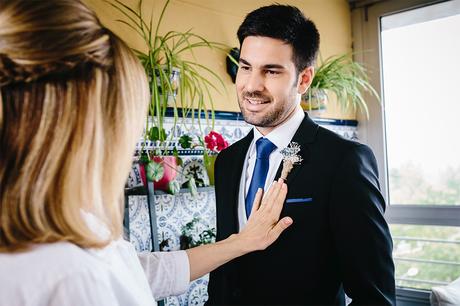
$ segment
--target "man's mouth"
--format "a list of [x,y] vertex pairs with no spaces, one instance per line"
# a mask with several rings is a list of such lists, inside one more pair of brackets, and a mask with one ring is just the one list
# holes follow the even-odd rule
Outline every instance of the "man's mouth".
[[264,99],[257,99],[249,98],[245,98],[245,99],[248,103],[252,105],[256,105],[265,104],[270,102],[270,100]]
[[268,104],[271,103],[271,99],[268,97],[261,95],[243,95],[245,101],[246,107],[249,111],[259,111],[265,109],[266,105],[264,104]]

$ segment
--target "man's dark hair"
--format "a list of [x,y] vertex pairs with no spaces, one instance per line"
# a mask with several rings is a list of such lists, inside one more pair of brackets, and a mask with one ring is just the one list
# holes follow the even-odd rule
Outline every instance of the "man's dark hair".
[[318,51],[320,38],[319,33],[314,23],[309,19],[296,7],[285,5],[273,4],[275,5],[266,6],[259,8],[249,13],[239,28],[237,34],[241,46],[244,39],[249,36],[259,36],[268,37],[281,40],[291,45],[293,49],[293,61],[298,72],[309,66],[314,65]]

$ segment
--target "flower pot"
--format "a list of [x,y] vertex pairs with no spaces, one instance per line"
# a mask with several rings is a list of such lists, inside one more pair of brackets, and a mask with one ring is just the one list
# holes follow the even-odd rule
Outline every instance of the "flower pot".
[[214,167],[217,156],[218,155],[211,155],[205,154],[203,158],[203,160],[208,176],[209,180],[209,184],[210,186],[214,186]]
[[178,173],[177,168],[178,166],[176,157],[172,156],[165,156],[161,157],[157,156],[153,156],[152,160],[157,163],[161,163],[163,165],[164,171],[163,177],[158,181],[154,181],[154,186],[155,190],[162,190],[170,193],[170,182],[174,181]]
[[311,115],[316,116],[314,115],[318,115],[326,110],[328,99],[326,92],[322,89],[311,89],[311,90],[303,95],[302,96],[301,103],[301,107]]
[[163,97],[164,91],[167,95],[167,107],[175,107],[175,99],[178,93],[180,78],[180,70],[174,67],[168,72],[168,70],[165,66],[162,70],[166,73],[169,73],[169,85],[167,80],[162,81],[159,70],[157,68],[155,71],[157,83],[157,87],[160,98],[160,101],[163,101]]
[[[178,167],[177,163],[177,159],[173,156],[165,156],[163,157],[155,156],[151,159],[157,163],[161,163],[164,171],[163,175],[159,181],[154,181],[154,190],[160,190],[168,192],[174,192],[171,189],[170,183],[174,181],[176,177],[178,172],[176,169]],[[144,186],[147,186],[147,174],[146,165],[142,164],[140,167],[140,175]]]

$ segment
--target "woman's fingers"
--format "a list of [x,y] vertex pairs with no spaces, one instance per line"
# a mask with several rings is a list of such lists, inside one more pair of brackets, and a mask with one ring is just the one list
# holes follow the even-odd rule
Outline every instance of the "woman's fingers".
[[263,189],[261,188],[260,187],[257,191],[253,204],[251,211],[251,215],[256,211],[258,210],[260,205],[261,205],[261,202],[263,194]]
[[279,216],[283,207],[284,203],[287,193],[287,185],[282,181],[278,181],[278,184],[280,184],[280,188],[277,194],[275,199],[273,199],[273,205],[272,203],[273,209],[272,207],[273,212],[277,219]]
[[273,183],[269,190],[264,195],[262,189],[259,189],[256,195],[248,222],[241,232],[239,234],[245,242],[244,245],[249,247],[249,251],[258,250],[262,250],[269,246],[280,236],[283,231],[293,223],[293,220],[289,217],[285,217],[279,220],[281,211],[286,197],[288,188],[282,179]]
[[261,207],[265,207],[266,204],[270,202],[277,187],[277,186],[276,182],[273,182],[270,187],[268,191],[264,196],[261,203]]
[[278,222],[273,228],[271,232],[270,232],[272,240],[270,243],[270,244],[276,240],[281,234],[281,233],[291,225],[292,225],[293,221],[290,217],[285,217],[278,221]]
[[274,181],[271,186],[269,190],[262,196],[262,194],[259,195],[259,189],[254,200],[252,209],[251,214],[256,211],[260,209],[261,210],[267,210],[270,212],[274,210],[277,219],[278,218],[284,203],[285,198],[287,193],[287,186],[282,179],[277,180],[279,181]]
[[271,210],[274,203],[273,203],[278,196],[281,186],[279,183],[279,181],[274,181],[271,186],[269,190],[262,200],[262,202],[261,207]]

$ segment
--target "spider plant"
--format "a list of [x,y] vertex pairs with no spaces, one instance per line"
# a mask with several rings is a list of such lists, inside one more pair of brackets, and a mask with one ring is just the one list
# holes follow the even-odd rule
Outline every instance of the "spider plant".
[[[181,124],[185,126],[185,119],[190,115],[192,127],[196,122],[202,132],[201,116],[204,112],[207,126],[214,126],[214,108],[211,96],[211,88],[219,92],[216,83],[225,88],[224,84],[220,76],[208,67],[199,63],[193,51],[199,48],[206,48],[227,53],[229,47],[224,44],[207,40],[207,39],[188,30],[184,32],[171,30],[160,35],[160,28],[170,0],[166,1],[163,7],[159,18],[154,26],[153,21],[153,8],[148,22],[142,14],[142,7],[143,1],[139,0],[137,8],[133,8],[123,3],[119,0],[106,1],[123,15],[127,20],[119,19],[117,21],[127,26],[140,36],[145,44],[147,51],[133,50],[142,62],[149,80],[151,93],[151,99],[149,107],[149,114],[152,120],[146,119],[146,131],[144,139],[164,143],[167,137],[164,127],[164,119],[168,106],[173,109],[174,116],[173,131],[179,120],[182,119]],[[179,71],[179,80],[171,78]],[[179,116],[178,108],[180,108],[183,116]],[[171,139],[175,135],[171,134]]]
[[[104,0],[123,15],[123,19],[116,20],[129,28],[142,38],[145,45],[145,51],[133,49],[143,65],[149,81],[151,95],[148,114],[146,120],[144,137],[141,152],[144,152],[146,141],[150,140],[155,144],[153,155],[161,158],[150,158],[148,150],[142,160],[146,165],[146,170],[148,178],[158,183],[163,179],[170,180],[167,191],[174,193],[177,189],[175,175],[165,175],[167,169],[174,169],[176,173],[183,174],[178,167],[182,164],[176,147],[173,148],[173,156],[169,156],[168,146],[175,135],[176,127],[179,122],[186,130],[197,125],[203,135],[201,119],[203,113],[206,120],[206,125],[214,129],[214,108],[211,96],[211,90],[219,91],[219,87],[226,88],[220,76],[211,69],[200,63],[193,52],[200,47],[226,53],[230,49],[227,45],[209,40],[188,30],[183,32],[173,30],[160,32],[161,25],[170,0],[167,0],[162,8],[160,16],[154,25],[153,12],[153,7],[149,18],[145,18],[142,11],[143,1],[139,0],[135,8],[129,6],[118,0]],[[168,138],[164,125],[164,120],[168,107],[172,108],[174,116],[173,126]],[[195,189],[193,178],[188,178],[191,191]],[[186,125],[187,117],[191,117],[191,126]],[[179,78],[174,77],[179,73]]]
[[312,99],[317,94],[325,93],[330,99],[332,94],[343,111],[351,109],[354,111],[359,110],[369,118],[369,110],[361,92],[366,91],[373,95],[379,99],[378,94],[369,82],[365,68],[357,62],[353,61],[350,54],[342,54],[344,55],[333,56],[326,59],[316,68],[316,72],[310,87],[303,97],[307,101]]

